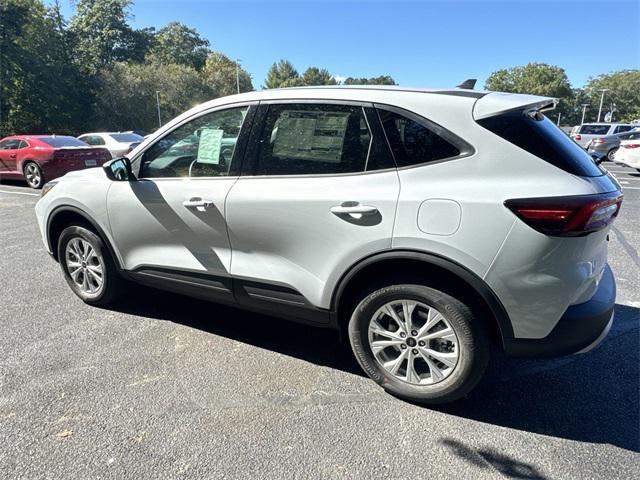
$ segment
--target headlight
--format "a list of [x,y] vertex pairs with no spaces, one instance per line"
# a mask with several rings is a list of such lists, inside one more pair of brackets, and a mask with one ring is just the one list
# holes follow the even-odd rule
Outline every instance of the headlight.
[[44,197],[58,182],[57,180],[53,180],[46,183],[43,187],[41,191],[41,197]]

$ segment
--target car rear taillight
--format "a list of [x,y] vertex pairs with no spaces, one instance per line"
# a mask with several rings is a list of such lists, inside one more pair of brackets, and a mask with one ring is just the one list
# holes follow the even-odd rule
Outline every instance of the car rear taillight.
[[592,144],[604,144],[605,142],[605,140],[603,139],[593,139],[592,142]]
[[611,193],[576,196],[515,199],[505,201],[504,205],[508,208],[530,227],[541,233],[552,236],[582,236],[602,229],[611,223],[618,214],[623,198],[622,192],[617,191]]
[[574,140],[579,141],[581,140],[581,135],[579,134],[575,134],[574,139]]
[[640,148],[640,144],[622,144],[624,145],[620,145],[624,148],[634,149],[635,148]]

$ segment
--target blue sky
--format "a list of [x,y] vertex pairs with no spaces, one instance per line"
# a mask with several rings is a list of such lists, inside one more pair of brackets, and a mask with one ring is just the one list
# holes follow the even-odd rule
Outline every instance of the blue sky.
[[[149,26],[161,27],[170,21],[177,20],[197,29],[218,50],[233,58],[238,58],[252,76],[255,88],[261,87],[270,64],[282,58],[290,60],[300,72],[310,65],[324,67],[337,76],[375,76],[389,73],[400,85],[415,86],[450,87],[467,78],[479,78],[479,87],[493,70],[533,62],[544,62],[564,67],[573,86],[580,87],[592,76],[621,69],[640,68],[640,1],[604,1],[598,2],[570,1],[416,1],[408,2],[372,1],[276,2],[270,1],[134,0],[131,24],[137,28]],[[65,16],[73,14],[72,0],[62,0]]]

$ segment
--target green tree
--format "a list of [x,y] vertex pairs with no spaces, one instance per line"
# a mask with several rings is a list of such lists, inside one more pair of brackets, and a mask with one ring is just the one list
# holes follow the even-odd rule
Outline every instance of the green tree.
[[100,72],[97,77],[95,116],[93,120],[94,128],[100,130],[125,130],[138,129],[150,131],[155,130],[158,126],[156,104],[156,91],[159,92],[161,112],[163,123],[192,107],[216,96],[214,91],[194,68],[182,65],[172,64],[135,64],[120,62]]
[[486,80],[485,87],[488,90],[547,96],[558,98],[570,96],[572,92],[570,83],[564,69],[559,67],[542,63],[529,63],[529,64],[508,69],[502,69],[492,73]]
[[607,74],[603,74],[589,80],[585,87],[585,94],[590,104],[589,115],[590,120],[595,121],[596,119],[601,97],[600,89],[607,89],[610,91],[605,92],[601,120],[604,118],[605,113],[611,110],[612,103],[615,107],[613,118],[614,121],[632,121],[640,119],[640,70],[623,70]]
[[[202,71],[202,75],[207,85],[215,92],[215,96],[222,96],[231,95],[237,93],[236,70],[237,64],[221,53],[217,52],[212,52],[207,58]],[[241,68],[238,68],[238,76],[240,92],[245,92],[254,90],[250,74]]]
[[330,74],[328,70],[315,67],[310,67],[306,69],[301,78],[302,85],[307,86],[335,85],[337,84],[335,78]]
[[88,83],[72,60],[73,41],[67,31],[57,3],[47,9],[40,0],[6,0],[0,4],[0,16],[2,23],[0,30],[0,134],[19,133],[46,133],[50,132],[65,133],[73,131],[87,114],[89,106]]
[[116,61],[126,60],[129,56],[128,46],[131,40],[131,29],[127,22],[131,0],[76,0],[76,12],[71,22],[71,29],[77,40],[77,44],[75,50],[77,62],[90,74],[94,74],[104,67]]
[[272,64],[267,74],[267,79],[266,77],[264,88],[280,88],[286,86],[294,86],[293,84],[297,82],[300,76],[298,72],[290,62],[286,60],[280,60],[279,62]]
[[395,81],[391,76],[387,75],[377,77],[365,78],[364,77],[358,78],[349,77],[344,80],[343,84],[346,85],[397,85]]
[[209,47],[210,45],[209,41],[201,37],[197,31],[179,22],[174,21],[157,31],[147,57],[149,61],[154,63],[169,64],[179,64],[192,67],[200,71],[204,65],[210,51]]

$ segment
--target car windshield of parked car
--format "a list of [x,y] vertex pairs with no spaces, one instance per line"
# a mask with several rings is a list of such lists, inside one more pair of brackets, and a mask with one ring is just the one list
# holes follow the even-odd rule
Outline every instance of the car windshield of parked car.
[[580,134],[593,135],[606,135],[610,129],[610,125],[582,125],[579,132]]
[[149,178],[164,177],[201,177],[224,176],[228,175],[237,139],[240,133],[248,107],[241,107],[212,112],[196,118],[180,126],[151,146],[144,154],[141,167],[141,177]]
[[143,137],[134,133],[114,133],[108,135],[118,142],[124,143],[131,142],[139,142],[143,140]]
[[39,140],[55,148],[68,147],[87,147],[88,145],[84,142],[80,140],[73,137],[67,136],[46,136],[44,137],[38,137],[38,141]]

